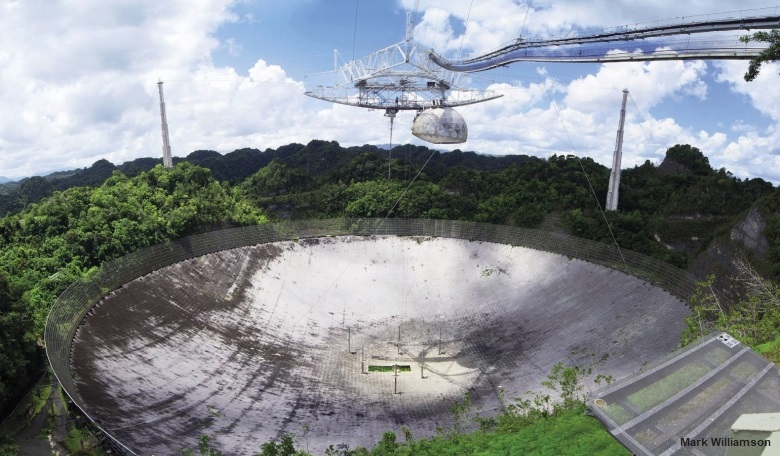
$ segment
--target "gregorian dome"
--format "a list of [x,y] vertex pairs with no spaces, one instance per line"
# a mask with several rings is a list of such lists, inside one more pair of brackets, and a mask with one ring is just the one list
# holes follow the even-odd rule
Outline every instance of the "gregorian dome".
[[443,108],[427,109],[418,114],[414,121],[412,129],[413,135],[423,140],[436,144],[454,144],[466,142],[468,135],[468,129],[465,120],[458,112],[451,108]]

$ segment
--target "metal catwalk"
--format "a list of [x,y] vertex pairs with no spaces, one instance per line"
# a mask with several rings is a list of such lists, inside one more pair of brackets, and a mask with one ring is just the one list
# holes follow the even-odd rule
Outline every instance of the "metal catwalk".
[[554,38],[518,38],[515,42],[483,55],[468,59],[448,60],[431,50],[428,55],[431,61],[448,70],[458,72],[479,72],[521,61],[538,62],[620,62],[658,60],[725,59],[736,60],[753,58],[767,47],[765,43],[745,43],[738,40],[750,30],[779,28],[780,24],[780,7],[686,17],[618,27],[583,35]]

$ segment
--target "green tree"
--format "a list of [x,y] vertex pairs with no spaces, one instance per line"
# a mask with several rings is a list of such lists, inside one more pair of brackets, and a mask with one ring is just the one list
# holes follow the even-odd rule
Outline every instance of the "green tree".
[[265,443],[261,445],[261,452],[256,456],[311,456],[303,450],[295,450],[295,434],[289,433],[281,436],[278,443],[271,441]]
[[708,159],[699,149],[686,144],[684,145],[677,144],[666,151],[666,158],[670,159],[684,166],[694,174],[706,176],[713,172]]
[[444,188],[450,191],[456,192],[464,196],[472,194],[478,194],[484,191],[487,185],[484,174],[478,170],[460,167],[455,167],[440,181],[440,185]]
[[410,187],[399,201],[393,215],[406,218],[447,218],[449,213],[448,195],[443,192],[439,186],[431,182],[417,181]]
[[51,305],[70,284],[88,274],[104,262],[145,247],[214,227],[264,223],[267,218],[227,185],[223,186],[211,177],[209,170],[181,162],[173,169],[158,167],[129,179],[117,171],[98,188],[73,187],[30,205],[23,212],[0,218],[0,411],[24,390],[40,363],[38,346]]
[[[222,453],[215,448],[210,444],[210,437],[205,434],[200,434],[198,441],[198,454],[202,456],[222,456]],[[184,456],[192,456],[195,454],[191,448],[188,448],[181,451]]]
[[223,454],[214,448],[210,444],[210,438],[205,434],[200,436],[198,447],[200,454],[204,456],[220,456]]
[[297,169],[290,167],[278,159],[275,159],[266,166],[253,175],[244,183],[244,187],[250,196],[259,197],[266,197],[287,194],[302,190],[305,186],[307,181],[307,177],[304,173]]
[[745,81],[749,82],[752,81],[759,75],[762,64],[768,62],[772,62],[780,60],[780,30],[774,29],[769,32],[761,31],[756,32],[751,35],[747,35],[740,37],[740,41],[745,43],[758,42],[769,43],[769,46],[750,61],[748,69],[744,76]]
[[725,312],[719,300],[712,289],[712,285],[715,280],[715,275],[710,275],[706,280],[697,282],[695,294],[690,298],[691,308],[693,312],[691,316],[684,318],[687,326],[683,332],[681,339],[681,345],[684,346],[700,337],[704,336],[715,329],[715,323]]
[[375,448],[371,451],[370,455],[383,456],[389,456],[394,454],[399,447],[398,443],[396,441],[396,435],[393,431],[388,431],[383,434],[382,438]]
[[403,192],[403,186],[399,181],[376,180],[371,181],[357,182],[349,186],[346,192],[346,196],[349,201],[345,209],[346,215],[352,217],[383,217],[389,214],[391,210],[400,197]]
[[1,436],[0,439],[0,456],[18,456],[19,452],[19,447],[15,444],[10,441],[5,441]]
[[780,292],[780,287],[775,283],[760,276],[747,260],[741,259],[736,262],[738,273],[735,281],[740,282],[747,294],[736,303],[727,308],[720,303],[712,288],[714,276],[709,276],[707,280],[698,283],[696,292],[690,300],[693,314],[686,318],[687,327],[683,332],[681,344],[685,345],[714,330],[726,331],[747,345],[755,347],[772,361],[780,361]]
[[[335,174],[334,178],[348,184],[382,178],[387,176],[388,172],[388,159],[375,152],[366,152],[350,161],[347,165],[340,169]],[[402,170],[396,159],[391,162],[392,174],[396,176],[401,175]]]
[[53,191],[53,189],[49,181],[42,177],[35,176],[23,181],[16,190],[20,202],[22,206],[37,202],[51,195]]
[[561,400],[553,404],[553,413],[571,410],[583,403],[585,399],[584,388],[583,382],[584,378],[591,374],[591,369],[584,369],[577,366],[565,366],[559,361],[553,368],[547,378],[547,380],[542,382],[542,385],[552,390],[560,393]]
[[0,216],[10,213],[16,212],[22,208],[21,202],[19,201],[18,194],[14,191],[7,193],[0,193]]
[[266,442],[261,445],[261,451],[259,456],[279,456],[279,451],[276,443],[272,441]]

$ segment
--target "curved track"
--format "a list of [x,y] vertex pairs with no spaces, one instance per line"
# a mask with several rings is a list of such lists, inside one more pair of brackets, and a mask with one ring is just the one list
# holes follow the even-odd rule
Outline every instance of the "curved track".
[[449,60],[430,51],[429,56],[431,61],[449,71],[462,72],[479,72],[517,62],[618,62],[664,60],[711,59],[741,60],[754,58],[768,47],[762,43],[742,43],[739,38],[751,30],[780,28],[780,7],[766,8],[677,18],[649,23],[629,25],[582,35],[557,38],[519,40],[496,50],[473,58],[456,61]]

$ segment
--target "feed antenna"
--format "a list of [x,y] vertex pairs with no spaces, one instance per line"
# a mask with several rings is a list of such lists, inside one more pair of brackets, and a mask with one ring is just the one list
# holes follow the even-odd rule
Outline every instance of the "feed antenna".
[[333,85],[313,85],[304,93],[311,97],[334,103],[364,108],[384,110],[391,123],[391,138],[393,121],[399,111],[409,110],[418,112],[413,124],[412,132],[416,137],[435,144],[455,144],[465,142],[468,136],[467,126],[462,116],[452,108],[483,102],[503,96],[491,90],[482,90],[464,87],[458,84],[458,73],[443,68],[431,60],[429,51],[413,40],[414,21],[412,12],[407,12],[406,36],[404,40],[361,58],[349,62],[339,67],[334,61],[334,71],[323,73],[329,75]]

